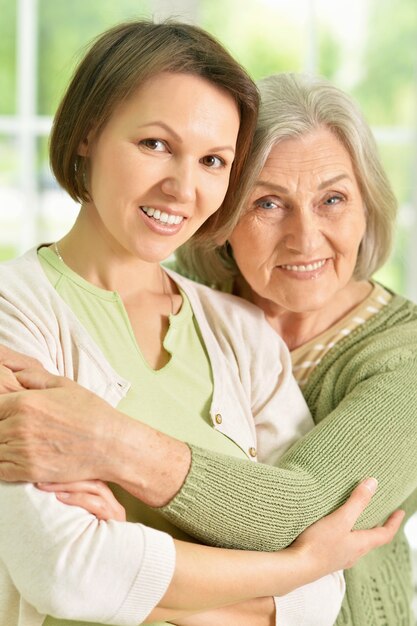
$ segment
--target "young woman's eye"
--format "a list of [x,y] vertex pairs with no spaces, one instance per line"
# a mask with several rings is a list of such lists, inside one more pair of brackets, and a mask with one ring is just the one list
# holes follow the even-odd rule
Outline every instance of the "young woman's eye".
[[213,169],[218,169],[223,167],[227,164],[226,163],[223,158],[213,155],[207,155],[201,159],[201,162],[207,167]]
[[270,210],[277,208],[278,204],[277,202],[270,198],[261,198],[255,202],[255,205],[261,209]]
[[150,150],[155,151],[162,152],[167,150],[167,146],[162,140],[150,138],[149,139],[145,139],[140,141],[139,143],[144,146]]

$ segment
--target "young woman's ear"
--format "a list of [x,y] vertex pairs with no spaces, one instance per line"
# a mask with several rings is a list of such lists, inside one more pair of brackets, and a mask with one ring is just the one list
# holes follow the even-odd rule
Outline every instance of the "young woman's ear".
[[93,130],[90,130],[85,138],[79,144],[77,152],[78,156],[87,157],[89,156],[89,150],[93,137]]
[[89,145],[88,138],[86,138],[79,144],[77,152],[78,156],[87,157],[88,155],[88,151]]

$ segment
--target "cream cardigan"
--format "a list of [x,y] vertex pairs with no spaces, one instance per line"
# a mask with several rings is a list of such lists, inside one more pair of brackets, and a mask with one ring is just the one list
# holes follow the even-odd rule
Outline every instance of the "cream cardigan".
[[[93,516],[75,507],[69,507],[57,501],[53,495],[41,492],[29,484],[3,484],[0,488],[0,626],[41,626],[45,615],[127,626],[137,626],[157,604],[171,582],[175,561],[175,551],[172,539],[166,534],[138,524],[99,521]],[[213,425],[235,441],[253,461],[256,449],[259,462],[271,462],[312,427],[312,421],[301,393],[292,376],[290,356],[285,345],[265,321],[262,313],[255,307],[235,297],[219,293],[172,273],[173,277],[189,298],[207,348],[213,372],[214,386],[211,413]],[[22,258],[0,265],[0,343],[37,358],[50,372],[71,378],[116,406],[129,389],[129,382],[117,375],[69,308],[56,293],[45,276],[33,249]],[[290,626],[301,608],[306,617],[305,602],[313,601],[320,587],[336,616],[344,592],[340,577],[328,577],[278,600],[278,623]],[[322,614],[320,624],[332,624]],[[220,413],[223,419],[219,426],[214,418]]]

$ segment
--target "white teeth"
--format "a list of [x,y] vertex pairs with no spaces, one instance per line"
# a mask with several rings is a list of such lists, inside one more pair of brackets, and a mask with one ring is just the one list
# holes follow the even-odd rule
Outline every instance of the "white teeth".
[[284,269],[297,272],[307,272],[316,270],[321,268],[325,264],[326,260],[323,260],[313,263],[305,265],[282,265],[281,267]]
[[158,210],[151,207],[142,206],[141,208],[149,217],[153,217],[154,219],[159,221],[165,224],[173,224],[178,225],[183,221],[184,217],[179,215],[168,214],[167,212]]

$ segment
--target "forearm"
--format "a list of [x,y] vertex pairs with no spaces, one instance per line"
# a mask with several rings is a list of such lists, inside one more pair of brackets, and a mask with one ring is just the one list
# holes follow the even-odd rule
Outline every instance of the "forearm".
[[187,444],[171,438],[122,413],[95,394],[66,378],[54,376],[39,367],[16,372],[15,376],[16,384],[24,386],[15,392],[0,395],[0,441],[5,443],[1,451],[0,479],[11,482],[18,481],[43,482],[69,482],[80,480],[98,479],[119,484],[135,496],[152,506],[164,504],[174,496],[183,483],[189,469],[191,454]]
[[307,585],[298,588],[289,594],[276,598],[268,597],[252,599],[238,604],[193,614],[184,611],[176,613],[157,608],[151,614],[147,620],[163,621],[168,620],[178,626],[234,626],[301,626],[333,626],[340,610],[345,590],[344,578],[342,572],[336,572]]
[[181,611],[176,614],[159,609],[152,612],[147,621],[165,621],[169,619],[170,623],[180,626],[215,626],[275,626],[276,622],[275,611],[275,607],[273,598],[270,597],[266,598],[258,598],[242,602],[238,604],[211,610],[200,613],[193,613]]
[[175,567],[172,560],[171,539],[160,541],[165,535],[137,525],[114,522],[101,523],[78,507],[67,507],[58,502],[53,495],[40,492],[30,485],[4,485],[0,490],[1,509],[0,526],[0,560],[6,567],[21,595],[41,613],[50,614],[66,619],[98,621],[111,624],[126,623],[138,624],[156,604],[166,617],[185,611],[200,611],[236,603],[253,597],[284,593],[320,574],[320,565],[314,564],[308,555],[291,548],[278,554],[216,549],[175,541],[176,554]]
[[[289,584],[296,584],[298,580],[293,557],[288,553],[277,555],[215,549],[179,542],[175,545],[171,537],[136,524],[109,522],[101,522],[78,507],[68,507],[58,502],[53,494],[46,494],[29,485],[3,485],[0,489],[0,562],[7,570],[22,597],[42,614],[50,614],[60,618],[114,624],[125,623],[134,626],[143,620],[156,605],[168,615],[186,611],[199,611],[236,602],[270,590],[285,591]],[[258,582],[253,586],[252,575],[258,576]],[[224,575],[218,576],[218,567],[222,568]]]
[[283,595],[317,577],[317,566],[291,547],[276,553],[263,553],[251,551],[229,550],[175,541],[176,549],[176,566],[172,581],[158,606],[162,609],[184,609],[196,611],[233,604],[253,598]]
[[53,494],[46,494],[29,485],[2,485],[0,489],[0,566],[7,569],[8,576],[24,600],[37,609],[39,613],[52,615],[65,619],[137,626],[157,604],[171,581],[175,565],[175,548],[171,537],[137,524],[113,522],[103,523],[78,507],[70,507],[59,503]]
[[123,427],[113,442],[111,454],[107,456],[105,472],[106,476],[94,476],[118,484],[127,491],[150,506],[162,506],[169,502],[177,493],[185,481],[191,462],[191,450],[186,443],[170,437],[131,418],[127,418]]
[[[417,466],[414,459],[417,446],[415,371],[415,366],[384,374],[358,388],[338,406],[336,410],[299,442],[273,467],[260,464],[253,464],[194,448],[191,468],[183,488],[170,504],[161,510],[172,522],[204,542],[229,547],[264,550],[278,550],[292,542],[304,528],[340,505],[357,482],[367,476],[375,476],[379,482],[378,492],[361,519],[360,525],[365,528],[377,524],[402,503],[417,486]],[[402,390],[387,397],[386,388]]]

